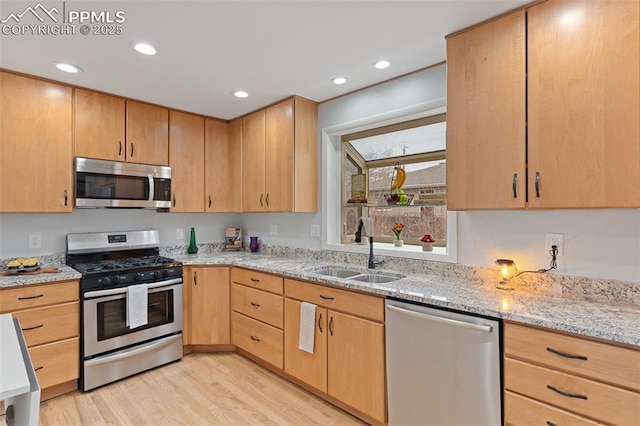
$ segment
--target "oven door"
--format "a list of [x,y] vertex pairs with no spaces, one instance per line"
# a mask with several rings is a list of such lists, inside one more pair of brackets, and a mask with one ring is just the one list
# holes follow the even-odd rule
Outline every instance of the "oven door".
[[148,324],[132,329],[126,324],[127,312],[127,287],[87,292],[83,296],[83,355],[85,359],[96,355],[130,346],[182,331],[183,323],[182,298],[182,277],[159,282],[148,284]]

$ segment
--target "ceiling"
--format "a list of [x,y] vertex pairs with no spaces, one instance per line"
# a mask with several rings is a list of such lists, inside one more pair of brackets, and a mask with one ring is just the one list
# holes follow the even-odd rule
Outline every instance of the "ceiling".
[[[445,60],[445,35],[526,4],[531,0],[397,0],[375,1],[303,0],[165,1],[42,1],[48,10],[55,6],[59,13],[51,12],[58,22],[44,16],[44,24],[29,13],[0,25],[0,67],[166,106],[224,119],[232,119],[294,94],[320,102],[426,67]],[[22,25],[42,24],[51,32],[53,26],[69,25],[70,12],[107,12],[112,20],[117,18],[116,12],[124,11],[120,35],[82,35],[77,20],[74,34],[34,35],[27,29],[25,34],[4,34],[13,31],[22,31]],[[36,8],[38,1],[1,1],[0,20],[19,14],[29,6]],[[155,56],[140,55],[131,46],[138,41],[148,42],[158,50]],[[67,61],[82,68],[83,72],[76,74],[63,73],[54,67],[55,61]],[[388,59],[392,66],[383,70],[375,69],[372,64],[379,59]],[[233,98],[232,92],[239,89],[247,91],[250,97],[242,99]],[[344,76],[348,83],[338,86],[330,81],[335,76]],[[90,29],[99,24],[88,22]]]

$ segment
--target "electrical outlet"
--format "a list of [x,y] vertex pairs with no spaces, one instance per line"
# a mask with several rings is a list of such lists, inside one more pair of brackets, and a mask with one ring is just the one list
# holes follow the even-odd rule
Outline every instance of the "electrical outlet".
[[278,232],[278,228],[277,224],[271,224],[270,227],[270,234],[277,234]]
[[40,234],[29,234],[29,243],[28,245],[30,249],[37,249],[41,248],[42,242],[42,235]]
[[546,235],[545,250],[545,254],[548,254],[550,252],[553,245],[557,246],[558,256],[563,256],[564,252],[564,235],[559,233],[547,233]]
[[310,231],[310,235],[313,237],[319,237],[320,235],[320,225],[316,224],[312,224],[311,227]]
[[177,228],[176,231],[176,240],[179,241],[184,241],[184,229],[182,228]]

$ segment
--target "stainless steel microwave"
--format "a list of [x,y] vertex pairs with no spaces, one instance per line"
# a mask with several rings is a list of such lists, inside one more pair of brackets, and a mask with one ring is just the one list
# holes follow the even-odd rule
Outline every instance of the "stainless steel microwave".
[[98,208],[102,207],[117,208],[148,208],[152,209],[169,208],[171,203],[171,167],[131,163],[75,157],[75,208]]

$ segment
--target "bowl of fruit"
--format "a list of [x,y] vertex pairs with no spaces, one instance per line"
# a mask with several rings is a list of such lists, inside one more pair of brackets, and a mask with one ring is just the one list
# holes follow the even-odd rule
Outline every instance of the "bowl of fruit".
[[413,194],[405,194],[401,189],[397,189],[392,192],[388,194],[384,194],[385,200],[389,206],[394,205],[409,205],[411,202],[414,196]]

